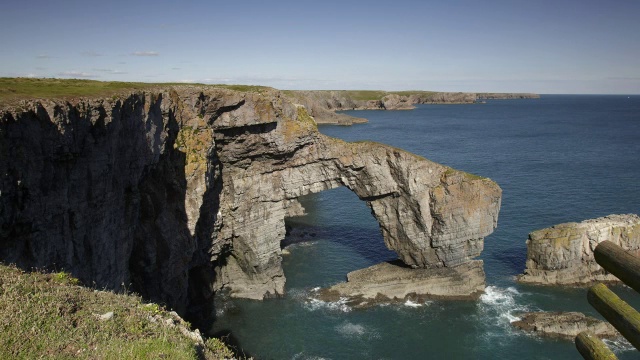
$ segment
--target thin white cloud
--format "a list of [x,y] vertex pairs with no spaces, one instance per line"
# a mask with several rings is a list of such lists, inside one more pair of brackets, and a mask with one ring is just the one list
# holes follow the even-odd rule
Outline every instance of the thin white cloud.
[[38,59],[48,59],[52,58],[52,57],[46,54],[39,54],[35,57]]
[[92,71],[99,72],[101,72],[111,74],[127,74],[127,72],[118,70],[103,68],[93,68]]
[[89,57],[98,57],[103,56],[102,54],[94,51],[85,51],[81,52],[81,55]]
[[61,72],[57,75],[65,77],[82,78],[92,78],[99,77],[95,75],[90,73],[85,72],[73,71],[64,71],[66,72]]
[[134,56],[150,57],[155,56],[159,56],[159,53],[155,51],[137,51],[130,54]]

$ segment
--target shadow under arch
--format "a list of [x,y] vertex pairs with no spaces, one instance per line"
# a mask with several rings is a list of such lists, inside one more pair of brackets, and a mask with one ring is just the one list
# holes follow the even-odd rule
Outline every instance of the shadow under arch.
[[348,272],[368,267],[381,262],[397,260],[399,255],[386,247],[377,221],[364,201],[345,186],[301,196],[298,200],[305,210],[306,215],[285,218],[287,234],[281,244],[284,251],[283,268],[287,280],[286,288],[325,286],[345,280]]

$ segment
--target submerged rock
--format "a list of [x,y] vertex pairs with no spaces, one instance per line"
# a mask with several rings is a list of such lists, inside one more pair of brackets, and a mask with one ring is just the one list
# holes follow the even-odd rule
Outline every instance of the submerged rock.
[[580,332],[590,330],[600,338],[604,338],[613,339],[621,336],[615,328],[607,322],[590,317],[578,312],[531,312],[518,315],[521,319],[512,323],[513,326],[522,330],[535,333],[543,336],[567,339],[572,341]]
[[595,262],[593,251],[600,242],[608,240],[637,256],[640,249],[640,217],[634,214],[612,215],[595,219],[586,220],[580,223],[565,223],[530,233],[527,242],[527,255],[526,268],[523,274],[518,277],[518,281],[525,283],[562,285],[584,285],[599,281],[619,281],[616,277],[608,273]]

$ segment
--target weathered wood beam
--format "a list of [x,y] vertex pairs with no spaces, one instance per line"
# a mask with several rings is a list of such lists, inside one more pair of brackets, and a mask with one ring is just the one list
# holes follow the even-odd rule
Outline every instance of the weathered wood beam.
[[638,292],[640,292],[640,258],[634,256],[630,254],[617,245],[610,241],[603,241],[594,249],[594,257],[597,263],[607,271],[614,275],[626,284]]
[[587,295],[588,302],[626,338],[636,349],[640,349],[640,314],[634,309],[610,290],[603,284],[597,284],[590,288]]
[[575,339],[576,348],[585,360],[617,360],[617,358],[613,352],[591,331],[584,331],[579,333]]

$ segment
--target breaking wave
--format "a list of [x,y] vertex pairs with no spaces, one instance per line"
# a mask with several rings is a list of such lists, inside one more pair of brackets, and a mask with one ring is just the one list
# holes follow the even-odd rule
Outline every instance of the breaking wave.
[[341,298],[335,302],[328,302],[313,298],[308,298],[306,302],[304,303],[304,307],[308,310],[312,311],[323,310],[327,310],[341,312],[351,312],[351,307],[346,304],[348,298]]

